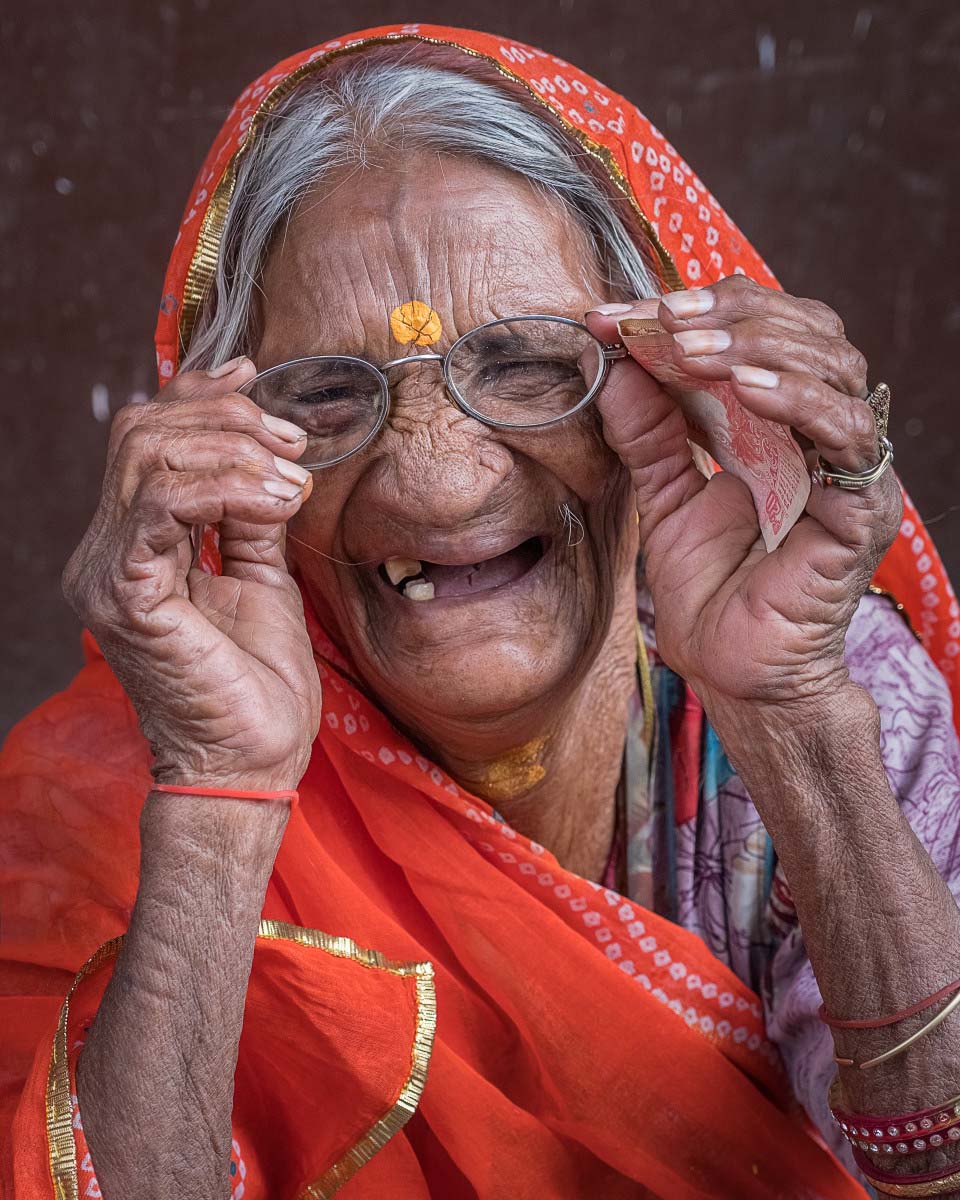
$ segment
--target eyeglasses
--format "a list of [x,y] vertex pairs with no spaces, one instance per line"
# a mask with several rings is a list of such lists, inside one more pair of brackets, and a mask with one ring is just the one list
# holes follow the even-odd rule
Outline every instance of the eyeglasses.
[[308,447],[301,464],[310,470],[333,466],[361,450],[377,436],[390,410],[390,391],[386,371],[419,362],[440,362],[448,397],[461,411],[488,426],[507,429],[536,429],[554,425],[587,407],[603,384],[611,361],[627,355],[623,347],[603,345],[580,322],[567,318],[537,314],[499,319],[477,327],[460,337],[445,354],[419,353],[389,361],[379,368],[359,357],[332,355],[301,358],[266,369],[240,390],[266,412],[297,424],[308,433]]

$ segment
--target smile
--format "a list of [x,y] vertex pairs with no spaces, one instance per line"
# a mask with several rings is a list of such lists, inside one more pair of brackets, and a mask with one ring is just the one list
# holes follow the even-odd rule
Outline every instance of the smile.
[[524,578],[544,559],[548,546],[548,538],[534,536],[489,557],[470,556],[468,561],[440,563],[420,558],[392,556],[385,559],[379,567],[379,578],[394,591],[410,601],[423,602],[452,598],[461,599],[495,591],[509,586]]

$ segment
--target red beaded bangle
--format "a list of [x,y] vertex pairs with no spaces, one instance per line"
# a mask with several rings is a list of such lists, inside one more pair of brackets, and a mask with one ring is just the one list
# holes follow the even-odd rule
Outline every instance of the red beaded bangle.
[[830,1089],[830,1112],[846,1138],[856,1148],[873,1152],[909,1154],[960,1142],[960,1094],[934,1107],[901,1115],[873,1115],[850,1113],[840,1108],[836,1102],[841,1096],[836,1079]]
[[[831,1111],[838,1123],[858,1127],[868,1127],[884,1126],[892,1130],[896,1125],[903,1129],[907,1124],[914,1123],[917,1128],[930,1129],[934,1124],[948,1123],[956,1118],[960,1118],[960,1094],[936,1106],[902,1115],[888,1115],[884,1116],[850,1113],[831,1105]],[[932,1125],[920,1125],[925,1120],[929,1120]],[[839,1093],[831,1089],[831,1098]],[[891,1136],[897,1136],[894,1131]],[[913,1133],[913,1129],[906,1131]]]
[[195,786],[155,785],[150,789],[155,792],[182,795],[193,795],[232,799],[262,801],[289,801],[291,810],[296,806],[299,798],[297,790],[279,791],[267,791],[213,788]]
[[960,1142],[960,1117],[954,1117],[951,1122],[917,1129],[916,1123],[906,1122],[914,1128],[892,1124],[885,1129],[879,1125],[872,1127],[841,1124],[846,1140],[857,1150],[903,1156],[924,1152]]
[[864,1019],[838,1019],[827,1015],[825,1004],[820,1005],[819,1015],[822,1022],[832,1028],[853,1029],[882,1028],[915,1015],[960,989],[960,979],[957,979],[937,992],[913,1005],[888,1016]]

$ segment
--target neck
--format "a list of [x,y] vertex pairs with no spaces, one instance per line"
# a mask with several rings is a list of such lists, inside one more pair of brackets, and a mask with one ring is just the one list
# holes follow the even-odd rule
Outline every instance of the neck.
[[614,830],[616,792],[621,770],[629,698],[635,685],[636,586],[632,574],[622,581],[609,630],[597,656],[581,683],[557,710],[552,708],[542,727],[518,743],[484,755],[452,753],[449,742],[440,756],[449,772],[467,789],[489,801],[515,829],[551,851],[563,867],[596,882],[602,877]]

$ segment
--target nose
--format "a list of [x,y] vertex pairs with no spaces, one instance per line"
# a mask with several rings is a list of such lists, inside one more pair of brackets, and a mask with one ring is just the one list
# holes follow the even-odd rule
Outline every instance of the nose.
[[390,415],[381,436],[381,456],[376,476],[377,504],[403,519],[434,528],[456,527],[480,512],[488,511],[489,499],[513,467],[513,453],[500,439],[500,433],[462,412],[447,395],[441,373],[432,363],[422,362],[392,378]]

